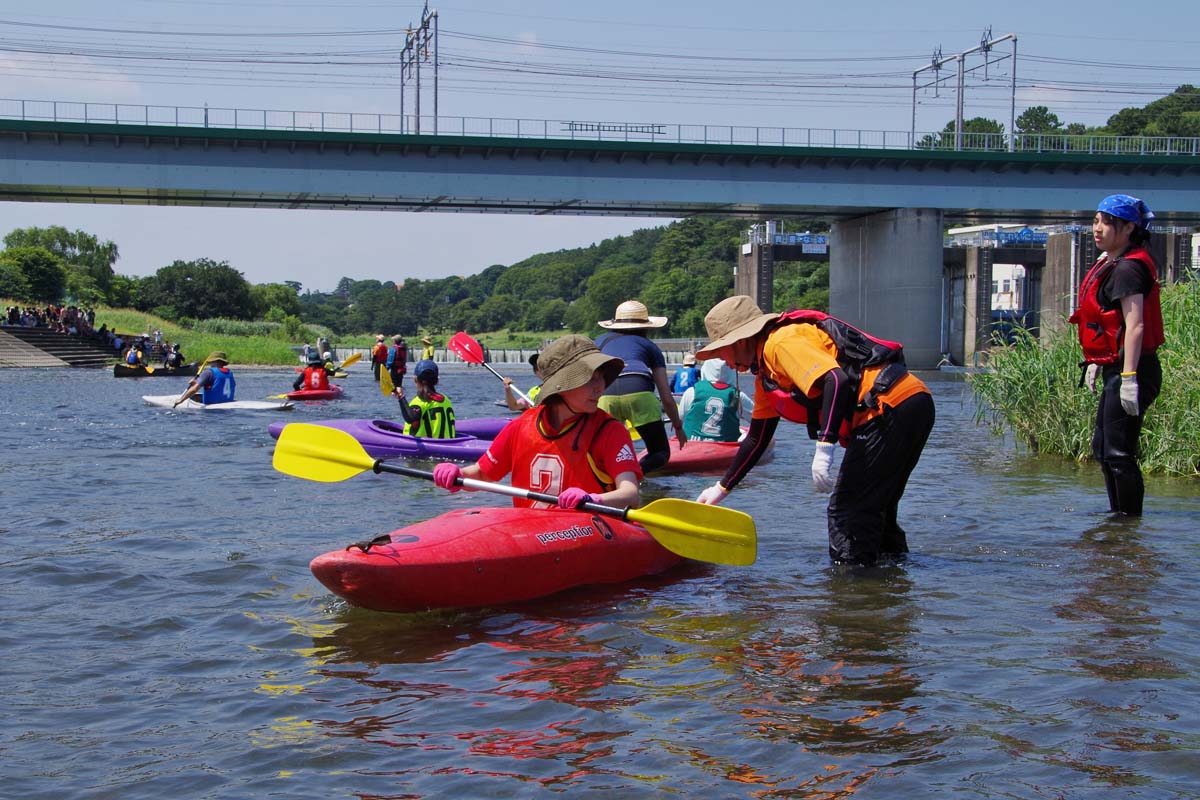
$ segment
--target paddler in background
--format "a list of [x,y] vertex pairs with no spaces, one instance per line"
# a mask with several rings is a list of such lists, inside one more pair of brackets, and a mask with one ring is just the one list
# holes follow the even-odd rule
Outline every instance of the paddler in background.
[[376,383],[380,381],[380,372],[385,366],[388,352],[388,348],[385,342],[385,338],[383,334],[377,334],[375,343],[371,351],[371,357],[373,377]]
[[730,442],[738,441],[741,435],[740,418],[743,410],[753,406],[753,400],[734,385],[732,371],[721,358],[707,358],[701,367],[699,380],[684,392],[679,403],[679,409],[689,441],[707,441]]
[[417,396],[407,401],[402,387],[397,384],[392,395],[397,398],[406,426],[405,433],[412,436],[443,439],[456,437],[455,418],[450,398],[436,390],[439,378],[439,370],[436,363],[430,360],[421,360],[414,367],[414,380],[418,390]]
[[[570,335],[558,339],[543,350],[537,361],[543,383],[535,405],[504,427],[479,462],[464,468],[450,462],[439,464],[434,470],[434,483],[450,491],[459,491],[458,478],[497,481],[510,474],[512,486],[557,496],[559,508],[572,509],[587,501],[617,507],[637,507],[640,503],[639,486],[642,474],[627,428],[598,407],[598,401],[605,388],[615,380],[624,366],[621,359],[603,354],[586,336]],[[548,504],[514,497],[513,506],[545,508]]]
[[[504,381],[506,405],[510,411],[523,411],[533,406],[522,398],[517,396],[512,387],[513,382],[511,378],[505,377]],[[531,388],[526,394],[529,400],[536,405],[536,399],[541,389],[541,385],[539,384]],[[538,364],[539,354],[534,353],[527,359],[536,377],[538,374]]]
[[308,365],[293,383],[293,389],[297,391],[302,389],[309,390],[327,390],[330,386],[329,378],[333,373],[331,363],[323,362],[320,356],[315,353],[310,353]]
[[[832,494],[827,511],[829,555],[836,564],[872,565],[882,556],[908,553],[906,534],[896,521],[899,501],[933,426],[935,414],[933,400],[925,384],[905,369],[898,344],[879,340],[819,312],[763,313],[750,296],[739,295],[721,301],[704,317],[710,343],[696,353],[699,360],[717,356],[740,372],[749,371],[757,376],[750,428],[724,478],[701,493],[698,502],[718,505],[757,462],[771,440],[781,416],[805,423],[816,443],[811,472],[815,490]],[[857,363],[848,344],[879,347],[879,360]],[[836,483],[832,475],[833,453],[839,440],[846,448]]]
[[648,315],[647,307],[636,299],[619,304],[612,319],[596,323],[609,332],[596,339],[596,344],[603,353],[620,358],[626,364],[620,375],[604,393],[599,407],[636,429],[647,449],[640,462],[643,473],[649,473],[665,466],[671,458],[671,448],[663,420],[664,414],[670,421],[680,447],[684,447],[686,439],[667,375],[664,356],[658,346],[647,337],[650,331],[665,326],[669,320],[665,317]]
[[204,406],[235,401],[235,380],[225,353],[220,351],[211,352],[200,367],[197,376],[191,380],[184,392],[174,403],[176,407],[191,398],[199,392]]
[[681,366],[675,373],[672,379],[671,390],[673,394],[683,394],[700,379],[700,369],[696,367],[696,359],[694,353],[689,352],[684,355]]
[[429,336],[423,336],[421,340],[423,345],[421,356],[421,360],[434,361],[435,351],[434,344]]

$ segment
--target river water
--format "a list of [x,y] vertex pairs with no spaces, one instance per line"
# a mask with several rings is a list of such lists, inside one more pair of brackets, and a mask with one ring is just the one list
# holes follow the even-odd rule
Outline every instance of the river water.
[[[933,377],[938,422],[900,510],[913,553],[905,563],[866,574],[842,574],[827,563],[823,499],[808,488],[809,447],[799,426],[781,425],[775,460],[758,468],[728,502],[757,519],[761,554],[752,568],[689,564],[653,578],[499,608],[400,615],[354,610],[327,593],[307,571],[313,556],[456,507],[508,502],[494,495],[443,492],[420,480],[367,474],[337,485],[306,482],[272,471],[269,421],[398,415],[360,367],[345,381],[350,399],[278,413],[179,413],[143,406],[140,395],[179,392],[182,378],[121,379],[85,370],[0,370],[0,487],[4,501],[0,563],[0,796],[16,798],[366,798],[479,797],[896,798],[951,795],[986,798],[1179,798],[1200,796],[1200,548],[1196,483],[1151,477],[1143,520],[1109,521],[1098,469],[1025,454],[974,425],[972,399],[960,379]],[[442,383],[461,417],[496,415],[501,383],[481,368],[445,368]],[[245,400],[289,389],[291,372],[240,369],[237,394]],[[646,495],[694,498],[712,475],[648,480]]]

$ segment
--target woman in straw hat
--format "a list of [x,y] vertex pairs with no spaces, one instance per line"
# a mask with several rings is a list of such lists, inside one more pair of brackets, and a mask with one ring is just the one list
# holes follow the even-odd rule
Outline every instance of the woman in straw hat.
[[[809,435],[817,441],[811,470],[814,486],[818,492],[832,492],[827,513],[829,552],[834,563],[873,564],[882,556],[908,552],[906,534],[897,521],[898,505],[909,477],[917,463],[934,422],[934,404],[926,386],[904,368],[900,345],[874,338],[820,312],[763,313],[748,295],[724,299],[707,313],[705,323],[711,342],[695,354],[700,361],[717,356],[740,372],[751,371],[756,377],[751,427],[723,479],[700,494],[699,503],[718,504],[746,476],[772,438],[780,416],[807,423]],[[831,475],[834,446],[839,440],[846,448],[836,483]]]
[[421,341],[423,346],[421,353],[421,360],[434,361],[435,349],[432,339],[427,335],[422,337]]
[[385,338],[383,334],[377,334],[375,343],[371,350],[371,357],[373,377],[376,382],[380,382],[380,373],[386,364],[389,349],[385,342]]
[[600,408],[637,429],[647,449],[640,462],[644,474],[661,468],[669,462],[671,450],[662,416],[664,412],[670,420],[681,448],[686,440],[681,419],[672,394],[664,357],[660,349],[644,335],[650,330],[663,327],[668,321],[666,317],[649,316],[645,305],[633,299],[619,304],[613,318],[597,323],[609,331],[595,341],[603,353],[620,358],[626,364],[620,375],[605,392],[600,401]]
[[234,401],[235,397],[235,380],[225,353],[220,351],[211,352],[200,366],[196,377],[191,380],[184,392],[174,403],[176,407],[201,392],[201,400],[204,405],[210,405]]
[[[533,406],[504,427],[478,463],[463,468],[449,461],[434,468],[434,482],[443,488],[457,492],[459,478],[483,478],[494,482],[511,473],[512,486],[557,496],[560,508],[576,508],[585,501],[620,507],[637,507],[640,503],[639,487],[642,473],[627,429],[598,407],[599,397],[624,367],[621,360],[604,354],[586,336],[568,335],[547,346],[538,358],[538,371],[544,382]],[[544,503],[514,497],[515,507],[547,507]]]

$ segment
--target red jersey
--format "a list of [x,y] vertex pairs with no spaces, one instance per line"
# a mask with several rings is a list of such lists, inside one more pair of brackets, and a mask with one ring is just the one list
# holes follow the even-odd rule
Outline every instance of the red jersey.
[[[477,463],[486,479],[494,482],[511,473],[511,483],[515,487],[556,496],[568,487],[579,487],[592,494],[614,489],[616,475],[632,471],[640,482],[642,472],[627,429],[604,411],[600,411],[574,418],[562,431],[552,432],[544,420],[545,408],[538,406],[528,410],[504,427],[484,455]],[[545,508],[553,506],[523,498],[513,498],[513,506]]]

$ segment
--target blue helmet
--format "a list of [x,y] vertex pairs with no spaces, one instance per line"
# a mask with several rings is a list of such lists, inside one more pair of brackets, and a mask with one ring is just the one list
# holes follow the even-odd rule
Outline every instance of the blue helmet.
[[1099,205],[1096,211],[1106,213],[1117,218],[1131,222],[1144,229],[1148,227],[1149,222],[1155,216],[1141,199],[1125,194],[1116,194],[1105,197]]
[[420,380],[425,380],[425,376],[431,375],[434,383],[438,378],[438,365],[432,360],[425,359],[417,362],[413,371],[416,378]]

